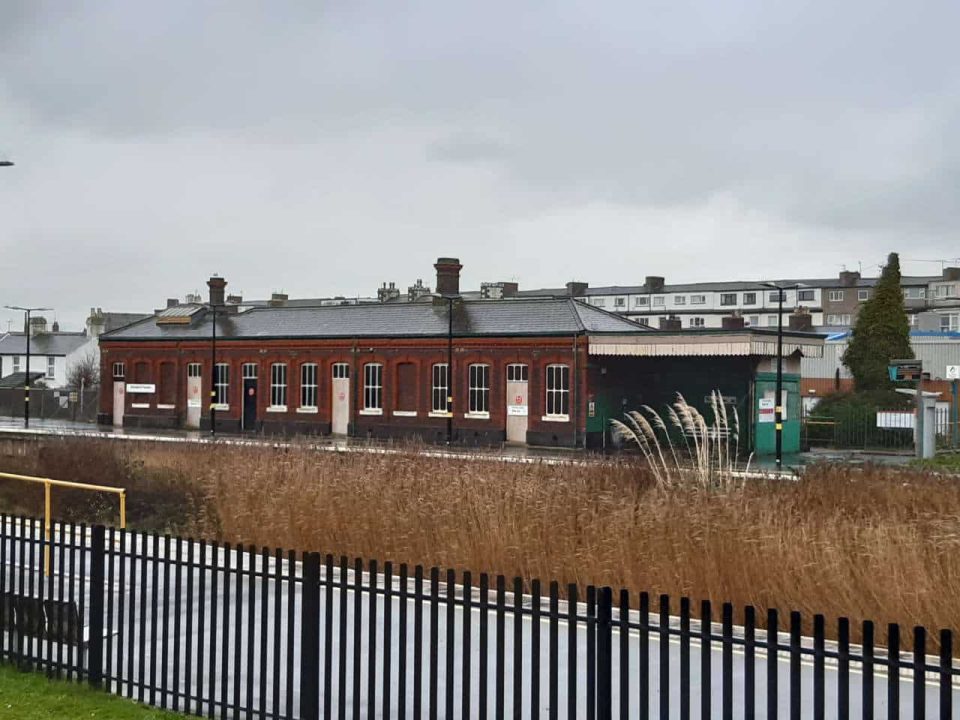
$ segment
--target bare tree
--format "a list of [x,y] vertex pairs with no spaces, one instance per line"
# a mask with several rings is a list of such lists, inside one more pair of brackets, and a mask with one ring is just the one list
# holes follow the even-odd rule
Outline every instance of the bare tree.
[[79,388],[81,387],[88,388],[99,385],[100,379],[99,363],[94,352],[88,352],[70,367],[67,374],[67,382],[70,387]]

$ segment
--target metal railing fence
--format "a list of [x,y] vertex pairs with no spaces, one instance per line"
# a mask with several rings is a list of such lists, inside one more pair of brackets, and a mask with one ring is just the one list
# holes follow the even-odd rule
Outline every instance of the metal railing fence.
[[[242,547],[132,531],[57,523],[48,544],[38,520],[0,516],[0,660],[55,676],[80,680],[144,703],[209,718],[407,718],[540,717],[547,718],[722,717],[952,717],[960,686],[954,665],[952,632],[887,626],[887,648],[876,645],[877,627],[840,618],[829,635],[825,618],[733,607],[613,589],[523,581],[454,571]],[[41,559],[49,546],[54,572],[44,578]]]

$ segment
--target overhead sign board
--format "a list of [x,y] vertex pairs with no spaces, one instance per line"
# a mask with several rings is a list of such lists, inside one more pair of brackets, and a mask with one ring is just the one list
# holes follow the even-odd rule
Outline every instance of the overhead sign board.
[[155,384],[135,383],[126,383],[126,389],[127,393],[138,394],[153,394],[156,390]]

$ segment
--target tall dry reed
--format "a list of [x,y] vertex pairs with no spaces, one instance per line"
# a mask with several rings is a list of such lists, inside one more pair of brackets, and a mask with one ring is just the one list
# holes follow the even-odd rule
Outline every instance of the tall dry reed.
[[756,481],[730,487],[661,486],[643,461],[610,461],[587,465],[513,464],[482,460],[425,457],[415,451],[396,454],[338,454],[297,447],[285,449],[62,442],[48,443],[20,456],[0,455],[6,469],[32,470],[76,480],[70,468],[91,468],[90,453],[115,456],[98,481],[128,485],[133,500],[139,492],[177,494],[167,504],[181,507],[178,531],[234,542],[301,549],[570,582],[602,584],[660,593],[836,616],[939,627],[960,627],[960,483],[918,471],[821,466],[810,469],[800,481]]

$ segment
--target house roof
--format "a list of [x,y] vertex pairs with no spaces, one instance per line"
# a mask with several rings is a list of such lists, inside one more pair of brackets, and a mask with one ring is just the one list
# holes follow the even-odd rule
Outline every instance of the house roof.
[[[30,345],[31,355],[66,356],[87,342],[89,338],[85,333],[79,332],[40,333],[31,338]],[[26,355],[26,334],[21,332],[9,332],[0,339],[0,355]]]
[[[617,285],[589,287],[583,292],[585,296],[630,295],[645,294],[663,294],[683,292],[721,292],[750,291],[763,292],[771,289],[762,285],[760,281],[727,281],[723,282],[710,282],[675,284],[665,284],[662,289],[653,291],[646,284],[621,286]],[[852,285],[846,285],[838,278],[822,278],[818,279],[785,279],[762,281],[782,285],[788,289],[793,285],[802,285],[812,289],[832,289],[873,287],[879,282],[879,278],[861,278]],[[567,296],[567,288],[547,288],[519,291],[522,297]],[[938,280],[941,276],[907,276],[901,278],[901,286],[908,287],[921,286],[926,287],[928,283]]]
[[[217,316],[217,337],[224,339],[395,337],[446,337],[448,332],[448,303],[427,300],[414,303],[307,307],[254,308],[243,313]],[[480,301],[465,301],[455,304],[453,314],[453,334],[458,337],[571,335],[575,333],[625,333],[646,331],[639,324],[572,299],[542,299],[538,300]],[[211,336],[211,314],[207,311],[192,324],[164,325],[153,317],[102,336],[101,342],[135,340],[206,339]]]
[[103,312],[104,326],[102,332],[110,332],[142,320],[153,316],[148,313],[129,313]]
[[[0,379],[0,388],[6,389],[13,388],[23,388],[26,380],[26,372],[15,372]],[[45,377],[45,373],[36,371],[30,373],[31,378],[30,381],[32,385]]]

